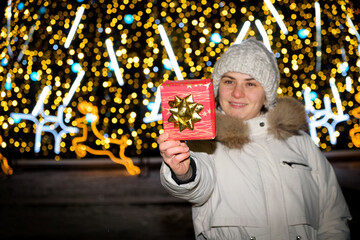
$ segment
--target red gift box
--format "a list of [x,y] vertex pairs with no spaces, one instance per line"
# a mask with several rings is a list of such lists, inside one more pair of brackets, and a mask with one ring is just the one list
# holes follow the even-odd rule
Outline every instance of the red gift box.
[[215,139],[215,110],[214,91],[211,79],[197,79],[195,80],[181,80],[175,81],[169,80],[164,82],[160,87],[162,111],[163,125],[165,132],[169,133],[169,139],[174,140]]

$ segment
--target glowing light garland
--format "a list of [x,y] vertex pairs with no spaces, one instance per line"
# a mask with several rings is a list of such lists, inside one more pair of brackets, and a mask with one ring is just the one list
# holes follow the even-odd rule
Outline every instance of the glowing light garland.
[[164,28],[162,25],[158,25],[158,30],[162,39],[163,42],[169,58],[174,69],[176,76],[178,80],[182,80],[184,79],[183,77],[179,66],[172,48]]
[[287,27],[286,26],[280,16],[278,12],[273,5],[270,0],[264,0],[265,3],[273,15],[280,27],[284,34],[287,35],[288,33]]
[[317,2],[315,2],[315,9],[316,27],[316,39],[317,43],[316,58],[316,71],[320,71],[321,69],[321,54],[322,56],[321,47],[321,42],[322,44],[321,37],[321,19],[320,4]]
[[13,57],[13,53],[11,47],[10,41],[10,37],[11,31],[10,32],[11,26],[11,2],[13,1],[9,0],[8,0],[7,15],[7,47],[8,53],[10,57]]
[[70,45],[75,34],[82,17],[83,13],[84,14],[85,9],[82,5],[81,7],[79,7],[77,14],[76,12],[76,17],[71,28],[69,33],[66,39],[66,41],[64,45],[65,48],[69,48]]
[[[356,29],[350,17],[349,16],[345,17],[347,18],[347,21],[350,26],[351,29],[353,30],[358,42],[358,54],[360,57],[360,35],[358,31]],[[359,68],[360,70],[360,65]]]
[[257,27],[263,39],[264,44],[270,52],[272,52],[269,39],[265,29],[264,28],[260,20],[255,20],[255,24]]
[[237,37],[234,43],[235,44],[240,44],[243,40],[246,35],[246,33],[247,33],[249,29],[251,24],[250,21],[246,21],[243,25],[240,31],[240,32]]
[[[349,115],[343,113],[341,102],[338,91],[333,80],[330,83],[332,92],[335,99],[337,109],[338,113],[336,114],[332,111],[330,98],[326,96],[323,99],[324,105],[324,109],[319,110],[315,110],[313,106],[312,106],[310,94],[311,90],[310,88],[306,88],[304,92],[305,109],[308,113],[310,117],[308,118],[309,122],[310,134],[314,142],[317,144],[320,142],[317,136],[317,127],[326,127],[329,135],[331,144],[335,145],[337,141],[336,138],[335,128],[337,124],[343,121],[347,121],[349,119]],[[328,119],[333,119],[332,123],[330,124]]]
[[[158,29],[161,37],[170,60],[176,74],[178,80],[184,80],[180,69],[170,43],[166,34],[164,27],[160,25],[159,24]],[[150,117],[144,117],[143,120],[146,123],[157,121],[162,119],[162,115],[163,114],[159,113],[161,103],[160,88],[157,88],[154,106],[152,111]]]
[[124,84],[124,83],[116,57],[113,47],[113,45],[110,39],[108,39],[105,41],[107,49],[111,62],[113,68],[116,76],[116,78],[120,86],[123,86]]
[[[76,133],[79,131],[78,128],[73,127],[69,127],[64,124],[63,118],[63,114],[66,107],[69,103],[85,74],[85,71],[81,70],[78,75],[70,89],[67,95],[63,100],[63,104],[58,107],[56,116],[48,115],[44,114],[43,107],[44,101],[47,95],[50,90],[50,87],[45,87],[41,93],[38,101],[33,110],[31,115],[27,114],[11,113],[11,117],[17,122],[22,119],[29,120],[33,121],[36,125],[35,146],[34,150],[36,153],[40,152],[42,132],[47,132],[51,133],[54,137],[55,142],[54,147],[54,152],[59,155],[60,151],[61,140],[64,134],[71,133]],[[44,118],[39,122],[36,117],[40,115]],[[60,127],[61,131],[57,132],[56,128]],[[51,125],[45,125],[49,123],[54,123]]]

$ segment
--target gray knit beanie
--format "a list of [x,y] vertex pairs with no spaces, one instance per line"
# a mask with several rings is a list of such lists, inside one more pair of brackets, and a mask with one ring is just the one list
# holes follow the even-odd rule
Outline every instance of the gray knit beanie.
[[238,72],[250,75],[252,77],[261,84],[265,91],[266,95],[266,108],[271,109],[276,103],[277,92],[280,76],[277,62],[273,53],[268,50],[263,43],[254,38],[250,38],[239,44],[234,44],[227,49],[217,61],[214,66],[212,77],[213,81],[215,97],[217,97],[220,80],[223,75],[228,72]]

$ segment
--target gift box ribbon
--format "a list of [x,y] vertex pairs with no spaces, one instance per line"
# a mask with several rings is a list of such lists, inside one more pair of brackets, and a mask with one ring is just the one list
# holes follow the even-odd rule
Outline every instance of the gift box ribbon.
[[179,97],[175,95],[174,100],[175,101],[169,101],[170,108],[169,110],[171,114],[169,118],[168,117],[168,122],[173,122],[175,128],[179,127],[181,132],[182,131],[187,128],[191,130],[195,129],[194,128],[194,123],[199,121],[201,120],[201,116],[199,114],[202,109],[203,109],[203,105],[195,102],[192,94],[189,95],[182,99]]

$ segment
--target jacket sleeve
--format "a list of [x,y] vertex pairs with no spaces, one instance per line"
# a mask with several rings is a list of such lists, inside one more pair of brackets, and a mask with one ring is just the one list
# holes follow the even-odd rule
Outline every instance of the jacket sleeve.
[[317,146],[313,142],[310,137],[306,136],[306,146],[309,151],[307,151],[309,161],[313,163],[317,175],[320,195],[320,213],[319,220],[318,239],[323,240],[350,239],[350,234],[348,226],[348,222],[351,218],[349,210],[335,175],[333,168]]
[[191,152],[191,156],[196,166],[196,170],[195,177],[194,181],[184,184],[177,184],[172,175],[171,170],[163,161],[160,171],[160,177],[161,183],[166,190],[173,196],[190,202],[196,205],[201,205],[206,202],[209,198],[213,190],[215,180],[214,175],[213,162],[210,155],[203,153],[197,153]]

